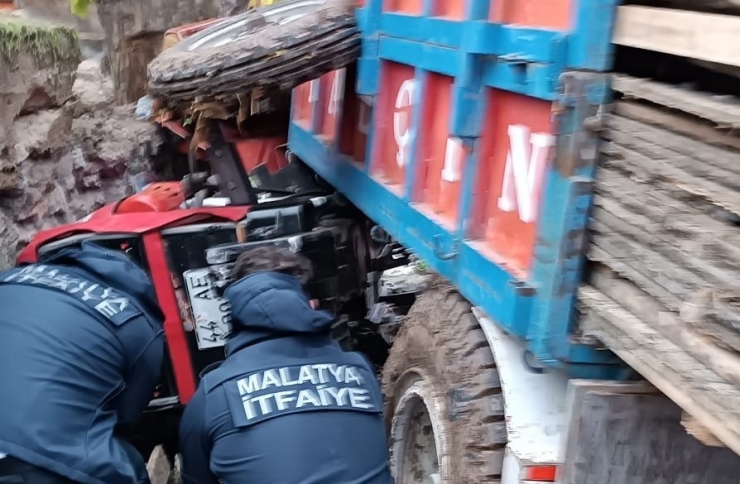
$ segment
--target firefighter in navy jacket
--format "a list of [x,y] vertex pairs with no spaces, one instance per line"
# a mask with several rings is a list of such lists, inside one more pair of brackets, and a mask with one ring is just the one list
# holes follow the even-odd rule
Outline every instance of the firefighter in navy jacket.
[[143,459],[130,444],[115,437],[114,429],[117,425],[134,423],[148,404],[160,372],[164,350],[161,314],[149,276],[124,254],[85,242],[78,248],[68,248],[35,264],[19,267],[0,274],[0,455],[0,482],[116,484],[149,483]]
[[301,286],[310,278],[310,265],[307,260],[286,250],[262,247],[241,254],[235,268],[236,282],[227,289],[225,295],[232,307],[232,333],[226,347],[226,359],[221,366],[204,375],[196,393],[184,412],[180,427],[180,440],[183,463],[183,483],[192,484],[388,484],[393,482],[387,463],[387,443],[382,414],[382,396],[377,380],[367,360],[358,353],[344,352],[328,333],[333,319],[325,313],[312,308]]

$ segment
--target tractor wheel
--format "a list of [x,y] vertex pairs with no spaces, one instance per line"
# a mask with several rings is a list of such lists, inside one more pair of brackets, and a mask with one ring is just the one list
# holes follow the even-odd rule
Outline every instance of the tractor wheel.
[[254,9],[240,15],[228,18],[182,41],[162,53],[148,65],[149,93],[155,96],[174,100],[191,99],[197,96],[210,97],[240,94],[256,89],[267,92],[288,90],[300,84],[347,65],[358,58],[360,50],[360,36],[355,20],[352,0],[287,0],[267,7]]
[[391,464],[396,484],[479,484],[500,482],[503,463],[504,450],[507,440],[503,401],[498,373],[488,343],[471,310],[471,305],[447,284],[430,288],[419,297],[410,311],[394,343],[383,372],[383,387],[386,399],[385,414],[391,449]]

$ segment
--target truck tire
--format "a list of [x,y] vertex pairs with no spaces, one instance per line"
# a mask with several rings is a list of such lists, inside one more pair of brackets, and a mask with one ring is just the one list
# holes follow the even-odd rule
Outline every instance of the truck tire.
[[191,99],[197,96],[211,97],[240,94],[257,88],[267,92],[287,90],[331,71],[344,67],[358,58],[360,50],[360,38],[351,4],[348,0],[287,0],[226,19],[182,41],[162,53],[148,65],[149,93],[155,96],[174,100]]
[[391,451],[391,464],[396,484],[476,484],[500,482],[505,447],[507,440],[503,400],[497,369],[486,338],[472,313],[470,304],[448,285],[442,284],[426,290],[417,300],[409,312],[395,341],[383,371],[383,388],[386,399],[385,416]]

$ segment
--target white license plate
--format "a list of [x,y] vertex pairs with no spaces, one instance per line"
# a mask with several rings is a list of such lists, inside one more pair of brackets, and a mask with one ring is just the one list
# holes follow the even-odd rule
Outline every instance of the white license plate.
[[198,348],[202,350],[211,348],[224,346],[231,329],[230,306],[224,298],[217,297],[208,275],[210,269],[204,268],[186,271],[183,275],[193,315]]

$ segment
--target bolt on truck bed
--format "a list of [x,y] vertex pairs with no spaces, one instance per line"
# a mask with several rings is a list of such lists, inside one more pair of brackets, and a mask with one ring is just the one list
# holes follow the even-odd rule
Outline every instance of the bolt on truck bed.
[[[618,5],[609,0],[537,2],[533,0],[487,1],[365,0],[357,12],[363,36],[363,53],[355,69],[336,71],[294,90],[289,148],[383,228],[453,284],[490,321],[545,366],[590,381],[571,384],[570,421],[573,428],[600,421],[601,430],[615,426],[632,432],[595,442],[572,429],[559,428],[567,442],[561,455],[584,459],[589,449],[628,445],[646,457],[635,468],[615,456],[601,474],[577,473],[564,461],[564,482],[638,482],[604,476],[619,468],[623,478],[648,479],[650,465],[669,465],[679,455],[685,467],[662,471],[671,484],[735,482],[729,477],[740,468],[740,459],[728,450],[700,446],[677,424],[683,410],[685,423],[696,435],[709,428],[702,440],[718,445],[715,438],[740,453],[740,397],[735,350],[731,290],[740,276],[733,236],[739,232],[732,216],[738,194],[732,178],[740,162],[735,138],[712,127],[734,119],[735,113],[724,100],[626,76],[613,79],[618,101],[611,105],[612,31]],[[666,406],[665,398],[646,387],[612,383],[633,378],[635,370],[679,405]],[[657,425],[674,419],[670,432]],[[609,405],[598,400],[605,395],[616,396]],[[654,455],[657,440],[666,454]],[[696,468],[716,464],[699,476]]]

